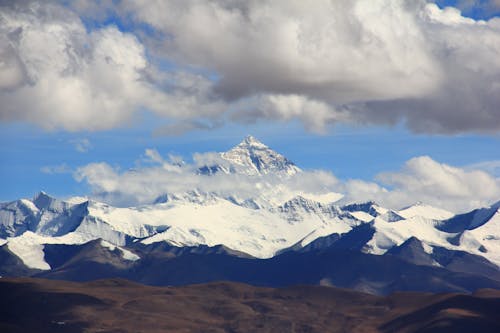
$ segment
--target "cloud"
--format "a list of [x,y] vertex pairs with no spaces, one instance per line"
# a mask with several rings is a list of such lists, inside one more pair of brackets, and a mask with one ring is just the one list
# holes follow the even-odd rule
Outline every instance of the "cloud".
[[413,158],[406,162],[401,171],[391,172],[384,172],[377,175],[374,182],[368,182],[357,180],[351,180],[345,183],[344,191],[346,195],[345,200],[374,200],[384,205],[396,208],[412,204],[419,201],[456,212],[461,212],[494,203],[500,199],[500,179],[485,171],[475,168],[460,168],[437,162],[427,156]]
[[202,166],[218,164],[218,165],[229,166],[227,161],[222,159],[218,153],[211,152],[205,153],[194,153],[193,158],[193,163],[182,163],[174,156],[166,160],[155,150],[149,149],[145,151],[142,165],[130,170],[122,171],[103,162],[88,164],[77,169],[74,174],[75,179],[80,182],[86,182],[92,188],[94,198],[121,206],[146,204],[151,203],[161,195],[168,193],[181,194],[195,190],[207,193],[216,193],[224,197],[232,197],[242,201],[247,199],[264,198],[273,202],[281,203],[302,192],[320,194],[328,192],[328,188],[338,181],[331,173],[323,171],[311,171],[303,172],[299,176],[286,179],[277,175],[270,174],[261,176],[252,176],[241,174],[228,174],[220,172],[210,176],[199,174],[198,169]]
[[145,204],[151,203],[162,194],[169,193],[181,194],[190,191],[196,190],[208,193],[216,193],[224,197],[237,198],[242,201],[247,199],[268,200],[279,205],[294,196],[302,194],[310,194],[339,193],[345,197],[338,203],[364,202],[373,200],[386,207],[396,209],[413,204],[419,201],[456,212],[462,212],[494,203],[500,199],[500,179],[482,170],[460,168],[440,163],[427,156],[411,158],[399,171],[379,173],[373,181],[353,179],[343,181],[336,178],[331,172],[320,170],[311,170],[302,172],[287,178],[271,174],[253,176],[219,173],[209,176],[197,172],[201,166],[218,164],[229,168],[228,161],[222,159],[218,153],[194,153],[192,163],[180,163],[176,157],[165,159],[155,150],[147,149],[143,162],[149,163],[130,170],[122,171],[105,163],[93,163],[78,168],[74,175],[78,181],[88,183],[93,191],[93,196],[97,199],[121,206]]
[[289,121],[295,119],[299,119],[307,130],[318,133],[322,133],[326,131],[326,125],[338,122],[347,122],[352,121],[350,113],[345,107],[336,109],[327,103],[320,101],[311,99],[303,95],[272,95],[268,94],[254,97],[250,100],[246,100],[246,103],[240,103],[238,111],[232,114],[232,119],[239,122],[247,123],[251,123],[261,119],[268,119],[282,121]]
[[92,147],[92,145],[89,139],[85,138],[81,138],[83,139],[78,139],[70,140],[70,143],[73,144],[74,147],[77,152],[84,153],[88,152]]
[[40,170],[42,173],[51,174],[62,174],[67,173],[69,174],[73,172],[73,171],[67,164],[63,163],[64,164],[49,166],[45,166],[40,169]]
[[468,165],[463,168],[466,170],[481,170],[486,172],[497,177],[500,177],[500,160],[493,160],[489,161],[484,161]]
[[135,0],[124,1],[123,9],[138,21],[146,23],[168,36],[157,52],[178,63],[187,63],[216,72],[219,78],[214,89],[231,105],[246,102],[246,108],[237,108],[231,119],[251,122],[260,119],[283,120],[298,118],[310,130],[323,131],[330,125],[339,122],[371,124],[393,124],[403,121],[412,131],[433,133],[484,132],[491,133],[500,131],[500,64],[497,59],[500,49],[500,20],[479,21],[464,17],[456,7],[441,8],[425,1],[388,0],[384,1],[316,1],[312,4],[299,1],[251,1],[245,2],[209,1],[202,3],[191,1],[174,1],[159,3]]
[[1,7],[0,16],[0,75],[0,121],[25,121],[35,123],[49,130],[62,129],[71,131],[94,130],[105,130],[130,123],[139,111],[146,109],[166,117],[188,117],[194,112],[197,116],[219,112],[218,102],[211,104],[210,97],[203,95],[209,91],[210,81],[198,75],[178,71],[174,73],[159,72],[147,59],[145,47],[134,34],[123,32],[113,25],[88,31],[76,13],[65,7],[47,2],[22,2]]
[[[165,119],[165,125],[159,124],[155,135],[179,135],[187,131],[215,129],[229,121],[247,123],[262,120],[281,121],[300,120],[308,130],[323,132],[336,123],[391,124],[403,123],[414,132],[437,133],[454,133],[469,132],[496,133],[500,132],[500,17],[484,21],[465,17],[458,9],[451,7],[441,8],[424,0],[346,0],[336,1],[320,0],[305,4],[300,0],[226,1],[164,1],[125,0],[121,1],[74,1],[65,6],[49,2],[39,3],[24,1],[0,7],[0,40],[0,121],[28,121],[50,129],[62,128],[70,131],[102,130],[130,124],[146,109]],[[121,31],[109,23],[110,16],[128,28]],[[81,17],[97,24],[84,25]],[[487,6],[497,6],[497,1],[490,1]],[[465,2],[458,5],[465,9]]]
[[195,131],[203,131],[212,130],[223,126],[223,122],[219,120],[210,121],[204,120],[194,119],[196,120],[187,120],[179,121],[158,127],[153,131],[153,136],[176,136],[181,135],[188,132]]

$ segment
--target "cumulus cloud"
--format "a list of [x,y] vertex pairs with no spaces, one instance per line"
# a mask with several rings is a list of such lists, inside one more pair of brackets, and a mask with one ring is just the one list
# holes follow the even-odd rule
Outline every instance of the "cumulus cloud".
[[491,174],[478,168],[460,168],[437,162],[428,156],[414,157],[406,162],[401,171],[380,173],[373,182],[354,180],[347,181],[344,185],[345,201],[374,200],[384,205],[395,208],[412,204],[419,201],[439,207],[446,208],[452,211],[461,212],[475,208],[492,204],[500,199],[500,178],[496,178]]
[[247,102],[246,108],[238,108],[232,119],[250,121],[260,119],[287,120],[298,117],[310,130],[323,131],[330,124],[341,122],[388,124],[403,122],[411,129],[418,132],[454,133],[471,131],[480,132],[498,132],[500,128],[500,63],[497,58],[500,51],[500,22],[498,18],[482,21],[464,17],[458,9],[450,7],[441,9],[437,5],[423,1],[388,0],[384,1],[316,1],[312,4],[299,1],[241,1],[231,2],[214,0],[201,3],[193,1],[174,1],[158,3],[136,0],[125,1],[122,10],[131,14],[136,20],[147,23],[168,36],[159,52],[178,62],[188,63],[215,71],[220,76],[215,88],[228,102]]
[[158,72],[148,61],[144,45],[131,33],[126,33],[111,25],[103,28],[88,31],[78,16],[67,8],[46,2],[20,2],[0,7],[0,44],[1,48],[0,77],[0,120],[5,121],[26,121],[36,123],[47,129],[61,128],[72,131],[87,130],[102,130],[124,125],[132,120],[141,107],[168,117],[188,117],[195,112],[197,116],[219,112],[218,102],[211,103],[210,97],[203,94],[209,91],[210,81],[198,75],[179,71],[172,73]]
[[[487,21],[468,19],[455,7],[442,8],[424,0],[345,0],[337,1],[319,0],[307,4],[300,0],[228,1],[224,0],[196,1],[162,1],[125,0],[121,1],[74,1],[64,6],[53,2],[33,3],[26,1],[0,7],[0,100],[2,104],[0,116],[3,121],[20,120],[34,122],[46,128],[63,128],[68,130],[105,129],[130,123],[140,110],[149,110],[167,119],[166,125],[155,130],[157,135],[176,135],[193,130],[209,130],[221,126],[225,121],[254,122],[259,120],[286,121],[298,118],[308,130],[322,132],[335,123],[392,124],[403,122],[413,131],[437,133],[480,132],[494,133],[500,131],[500,19],[495,17]],[[106,24],[86,29],[80,17],[106,23],[110,14],[123,20],[130,28],[125,32]],[[490,1],[487,6],[495,6],[496,1]]]
[[245,103],[239,103],[238,112],[234,112],[231,118],[236,121],[246,123],[251,123],[261,119],[268,119],[282,121],[289,121],[295,119],[299,119],[306,129],[318,133],[322,133],[326,131],[326,125],[338,122],[347,122],[352,121],[349,110],[345,107],[337,108],[322,101],[312,99],[303,95],[296,95],[292,94],[288,95],[276,94],[278,95],[264,94],[245,100]]
[[500,160],[492,160],[490,161],[483,161],[468,165],[464,168],[467,170],[482,170],[497,177],[500,177]]
[[163,158],[156,150],[147,149],[143,158],[143,166],[123,171],[106,163],[93,163],[78,168],[74,175],[77,180],[88,183],[92,189],[95,198],[120,206],[146,204],[151,203],[159,196],[166,193],[177,194],[195,190],[243,200],[267,200],[276,204],[280,204],[297,195],[339,193],[342,198],[339,204],[357,202],[375,201],[388,208],[398,209],[415,203],[419,201],[456,212],[462,212],[494,203],[500,199],[500,179],[482,170],[460,168],[440,163],[427,156],[412,158],[398,171],[379,173],[372,182],[357,179],[339,180],[330,172],[322,170],[309,170],[285,178],[275,174],[258,175],[228,174],[220,172],[209,176],[198,173],[199,167],[219,165],[229,168],[228,161],[221,158],[220,153],[194,153],[192,163],[184,163],[175,157]]
[[137,205],[151,203],[161,195],[166,193],[181,194],[195,190],[207,193],[215,193],[224,197],[230,197],[242,200],[263,198],[271,202],[282,203],[294,196],[301,193],[323,194],[328,192],[331,187],[339,181],[330,173],[323,171],[308,171],[296,176],[286,178],[273,174],[260,175],[228,174],[221,172],[209,176],[199,173],[199,167],[218,165],[229,167],[229,162],[221,158],[220,154],[213,152],[193,154],[193,163],[186,163],[173,156],[165,159],[155,149],[147,149],[141,161],[141,165],[133,169],[123,171],[104,162],[88,164],[77,169],[74,174],[75,180],[89,184],[93,191],[93,197],[119,206],[128,205]]

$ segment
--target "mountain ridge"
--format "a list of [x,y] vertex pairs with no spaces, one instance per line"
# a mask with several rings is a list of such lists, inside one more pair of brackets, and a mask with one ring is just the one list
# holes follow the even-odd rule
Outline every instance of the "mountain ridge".
[[[475,269],[486,272],[500,268],[500,205],[476,209],[468,213],[455,215],[444,210],[420,203],[398,210],[385,208],[372,201],[340,205],[335,203],[337,197],[335,193],[318,194],[303,192],[290,193],[283,201],[271,200],[267,196],[240,198],[235,194],[206,192],[196,188],[185,192],[167,192],[152,203],[133,207],[117,207],[93,200],[59,200],[42,191],[31,199],[23,199],[0,204],[0,241],[5,259],[0,265],[4,272],[38,270],[50,272],[53,268],[45,258],[50,248],[60,246],[80,246],[98,240],[122,254],[135,258],[139,262],[144,259],[138,245],[147,247],[162,244],[177,248],[207,247],[211,249],[220,246],[219,250],[194,251],[206,255],[219,251],[240,257],[267,259],[287,253],[301,254],[327,249],[382,256],[389,254],[416,265],[433,266],[458,271],[471,272]],[[252,137],[248,137],[220,157],[230,164],[220,167],[218,172],[239,172],[243,175],[263,179],[270,173],[276,173],[283,179],[303,172],[295,164]],[[192,256],[191,250],[173,252]],[[203,176],[213,177],[212,173]]]

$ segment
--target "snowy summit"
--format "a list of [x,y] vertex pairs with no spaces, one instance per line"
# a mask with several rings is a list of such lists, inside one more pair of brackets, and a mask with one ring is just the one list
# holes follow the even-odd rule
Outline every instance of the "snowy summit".
[[255,175],[273,173],[277,173],[285,175],[293,175],[302,170],[295,165],[295,164],[282,155],[271,149],[251,135],[249,135],[240,143],[228,151],[221,154],[221,157],[237,167],[237,171],[250,175]]

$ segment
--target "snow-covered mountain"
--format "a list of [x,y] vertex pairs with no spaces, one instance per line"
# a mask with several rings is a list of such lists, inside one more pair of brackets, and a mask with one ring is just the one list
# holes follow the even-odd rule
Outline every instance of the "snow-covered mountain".
[[210,175],[218,172],[231,173],[238,173],[248,175],[257,175],[274,174],[282,176],[290,176],[302,171],[296,165],[285,157],[267,146],[252,136],[246,136],[242,142],[226,152],[220,153],[221,160],[227,163],[211,165],[207,165],[200,168],[200,173]]
[[[426,263],[431,266],[444,267],[451,261],[443,261],[443,252],[451,259],[457,253],[469,254],[474,262],[490,262],[497,270],[500,265],[500,203],[465,214],[456,215],[441,209],[419,203],[398,211],[385,208],[373,202],[361,203],[339,206],[333,202],[340,197],[336,194],[295,194],[283,201],[273,200],[266,196],[244,199],[195,189],[182,193],[166,193],[150,204],[137,207],[114,207],[102,202],[78,199],[60,200],[41,192],[32,199],[24,199],[0,204],[0,247],[20,259],[27,268],[50,271],[51,265],[46,259],[48,248],[58,245],[80,245],[100,239],[98,245],[111,250],[124,260],[141,261],[141,254],[134,248],[165,244],[176,247],[213,246],[222,245],[230,251],[260,258],[269,258],[286,251],[304,251],[334,246],[368,254],[404,256],[406,252],[419,258],[418,264]],[[209,178],[216,172],[237,173],[258,177],[275,173],[287,177],[303,172],[295,164],[252,137],[247,137],[242,143],[219,156],[227,163],[199,168]]]
[[222,158],[228,161],[233,165],[240,166],[236,170],[240,170],[247,174],[262,174],[275,173],[287,175],[293,175],[302,170],[295,165],[295,164],[282,155],[274,151],[252,136],[247,136],[242,142],[230,150],[221,154]]

